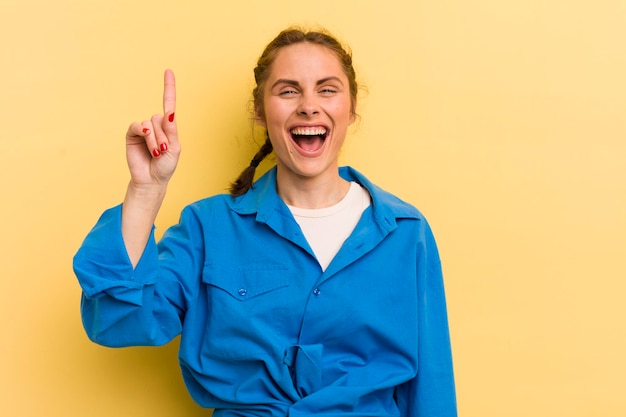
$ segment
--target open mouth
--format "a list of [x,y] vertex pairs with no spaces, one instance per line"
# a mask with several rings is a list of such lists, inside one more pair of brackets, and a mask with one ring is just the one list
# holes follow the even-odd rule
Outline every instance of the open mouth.
[[314,152],[320,149],[323,145],[329,131],[324,126],[315,126],[313,127],[294,127],[290,132],[293,140],[299,148],[307,152]]

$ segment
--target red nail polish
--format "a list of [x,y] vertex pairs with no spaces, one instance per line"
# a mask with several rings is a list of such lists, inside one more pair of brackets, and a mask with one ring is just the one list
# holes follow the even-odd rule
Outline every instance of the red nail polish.
[[146,134],[150,131],[149,130],[148,128],[144,128],[143,131],[144,134]]
[[168,147],[166,143],[162,143],[160,146],[160,150],[163,152],[166,152],[168,149]]
[[173,114],[170,114],[168,118],[169,122],[174,122],[175,117],[175,113],[171,113]]
[[152,153],[153,153],[154,158],[155,157],[159,157],[161,154],[159,150],[155,148]]

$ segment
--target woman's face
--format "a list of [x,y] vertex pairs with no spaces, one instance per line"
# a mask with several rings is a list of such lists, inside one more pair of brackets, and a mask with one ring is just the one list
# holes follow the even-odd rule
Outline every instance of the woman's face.
[[339,151],[345,139],[348,127],[355,120],[348,80],[336,55],[326,47],[309,43],[299,43],[281,48],[272,64],[270,74],[264,86],[263,111],[257,110],[257,122],[267,128],[277,159],[279,178],[287,176],[294,180],[337,177]]

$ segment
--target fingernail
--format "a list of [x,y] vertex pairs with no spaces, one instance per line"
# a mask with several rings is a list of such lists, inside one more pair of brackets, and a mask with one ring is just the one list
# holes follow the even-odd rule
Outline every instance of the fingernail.
[[148,128],[144,128],[143,131],[144,134],[146,134],[150,131],[149,130]]
[[171,113],[173,114],[170,114],[168,118],[169,122],[174,122],[175,117],[175,113]]
[[166,152],[168,149],[168,147],[166,143],[162,143],[160,146],[160,150],[163,152]]
[[152,153],[153,153],[154,158],[155,157],[159,157],[161,154],[159,150],[155,148]]

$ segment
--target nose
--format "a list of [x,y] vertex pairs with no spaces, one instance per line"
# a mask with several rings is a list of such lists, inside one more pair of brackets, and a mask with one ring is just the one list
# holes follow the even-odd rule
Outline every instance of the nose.
[[310,117],[319,114],[319,106],[316,99],[315,99],[314,95],[310,94],[302,94],[300,102],[298,108],[298,113],[303,116]]

